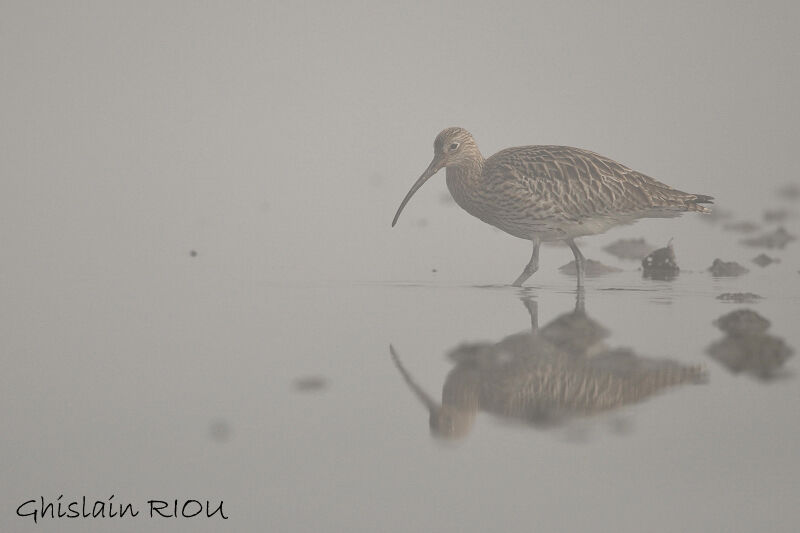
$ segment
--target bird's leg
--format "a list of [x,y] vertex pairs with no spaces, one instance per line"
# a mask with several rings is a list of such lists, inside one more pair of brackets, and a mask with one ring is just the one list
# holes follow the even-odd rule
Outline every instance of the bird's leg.
[[584,286],[585,266],[585,259],[583,255],[578,248],[576,244],[572,238],[566,240],[574,255],[575,259],[577,274],[577,285],[579,289]]
[[576,297],[575,312],[585,313],[585,290],[583,286],[579,286],[576,291]]
[[540,240],[537,238],[532,239],[533,249],[531,259],[517,279],[512,284],[512,286],[519,287],[532,275],[538,270],[539,254]]
[[531,323],[531,330],[534,334],[538,332],[538,305],[536,301],[529,297],[524,297],[522,301],[528,312],[530,317]]

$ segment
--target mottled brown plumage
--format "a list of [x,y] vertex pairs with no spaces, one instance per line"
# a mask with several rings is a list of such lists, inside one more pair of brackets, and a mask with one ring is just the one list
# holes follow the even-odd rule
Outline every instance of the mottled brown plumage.
[[484,160],[471,134],[462,128],[446,128],[435,139],[433,161],[407,194],[394,217],[393,226],[412,195],[437,171],[446,166],[446,183],[456,203],[472,215],[514,236],[533,241],[532,259],[513,285],[520,285],[538,269],[538,249],[541,242],[564,240],[571,247],[576,259],[579,286],[583,283],[584,259],[574,242],[575,237],[602,233],[614,226],[649,217],[674,217],[686,211],[709,212],[708,208],[699,204],[711,203],[713,197],[680,191],[608,158],[586,150],[564,146],[525,146],[506,149]]

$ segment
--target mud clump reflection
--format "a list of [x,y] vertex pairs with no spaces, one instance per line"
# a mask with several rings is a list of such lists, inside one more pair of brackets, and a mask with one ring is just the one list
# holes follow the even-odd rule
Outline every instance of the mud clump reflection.
[[678,276],[680,269],[677,263],[675,252],[671,240],[667,246],[654,251],[642,260],[643,277],[656,280],[665,281],[669,281],[674,279]]
[[726,262],[716,257],[708,271],[715,277],[729,277],[740,276],[750,271],[738,263],[733,261],[729,262]]
[[740,303],[755,303],[764,298],[759,295],[752,293],[746,292],[748,293],[724,293],[717,296],[717,299],[727,302]]
[[724,315],[714,321],[714,325],[727,334],[724,338],[711,344],[707,350],[708,354],[735,374],[745,372],[765,381],[778,377],[785,361],[793,354],[793,350],[780,338],[766,333],[770,325],[769,321],[754,311],[747,309],[742,309]]
[[580,295],[574,310],[558,317],[543,327],[538,329],[536,302],[530,299],[522,299],[531,316],[532,330],[511,335],[496,343],[464,343],[447,355],[455,366],[449,373],[443,386],[440,404],[420,387],[403,365],[394,347],[390,347],[393,361],[409,387],[428,410],[431,433],[436,437],[452,439],[463,438],[469,434],[479,411],[487,412],[503,420],[519,422],[541,428],[558,426],[573,418],[590,416],[642,401],[658,393],[682,384],[707,382],[706,372],[699,366],[689,366],[670,360],[643,357],[626,348],[608,348],[603,341],[610,334],[607,329],[586,314]]
[[724,332],[730,335],[750,335],[763,333],[770,327],[770,322],[757,313],[751,310],[743,309],[726,314],[714,321],[714,325]]

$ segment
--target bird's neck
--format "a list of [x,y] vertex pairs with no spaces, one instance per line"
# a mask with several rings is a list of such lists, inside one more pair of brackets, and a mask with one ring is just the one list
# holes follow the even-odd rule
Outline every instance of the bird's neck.
[[458,165],[448,166],[446,170],[446,180],[448,188],[456,202],[467,210],[464,202],[469,201],[470,197],[480,189],[480,181],[483,173],[484,163],[483,157],[478,153],[476,157],[462,162]]
[[481,178],[483,171],[485,161],[481,154],[476,150],[475,154],[467,159],[461,160],[457,165],[447,166],[446,172],[448,182],[452,179],[466,183],[473,183]]

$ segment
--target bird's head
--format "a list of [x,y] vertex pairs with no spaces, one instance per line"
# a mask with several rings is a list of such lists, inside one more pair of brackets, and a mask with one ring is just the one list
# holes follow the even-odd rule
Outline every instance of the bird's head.
[[395,215],[392,224],[394,226],[408,201],[425,182],[443,167],[455,167],[472,165],[477,161],[482,161],[482,157],[472,136],[467,130],[459,127],[450,127],[439,133],[434,142],[434,156],[428,167],[413,185],[403,200]]
[[434,142],[434,162],[439,160],[442,165],[438,168],[449,166],[458,166],[472,161],[477,153],[477,146],[471,134],[465,129],[458,127],[451,127],[444,130],[438,134]]

